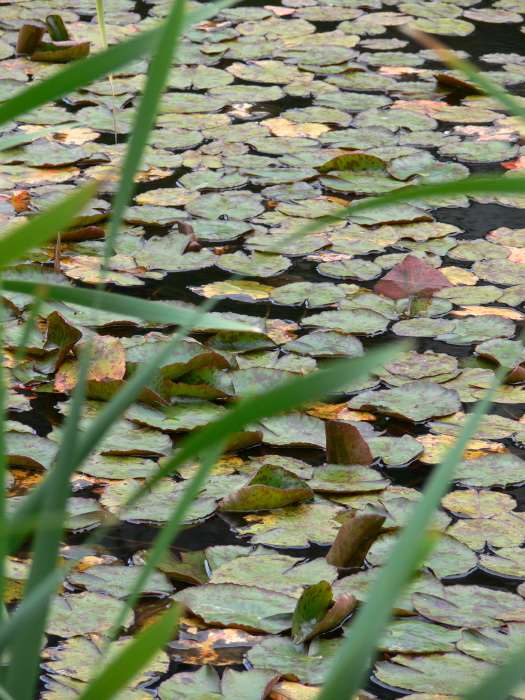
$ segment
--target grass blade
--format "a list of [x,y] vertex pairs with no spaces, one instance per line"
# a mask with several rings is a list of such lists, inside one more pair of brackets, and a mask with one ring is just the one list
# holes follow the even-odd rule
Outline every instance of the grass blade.
[[155,654],[172,636],[181,611],[180,605],[175,605],[155,623],[140,633],[122,652],[117,658],[112,661],[96,679],[91,681],[85,692],[81,694],[79,700],[110,700],[119,690],[124,689]]
[[[62,513],[63,517],[50,527],[37,528],[33,544],[34,551],[29,576],[24,589],[28,594],[56,568],[60,544],[64,534],[64,523],[68,497],[71,489],[69,476],[71,460],[78,438],[80,420],[90,356],[89,348],[85,349],[79,365],[78,381],[72,396],[71,411],[65,422],[64,432],[53,473],[54,479],[54,488],[48,489],[40,505],[41,518],[45,519],[47,512]],[[32,700],[37,686],[40,657],[41,642],[47,618],[50,595],[43,599],[40,606],[27,625],[18,625],[9,645],[11,652],[11,661],[6,675],[5,684],[6,690],[16,696],[17,700]]]
[[400,31],[427,48],[435,52],[441,60],[444,63],[455,69],[462,71],[467,77],[485,92],[493,97],[500,105],[525,121],[525,108],[511,95],[496,84],[489,80],[479,71],[475,65],[468,61],[457,58],[451,50],[445,45],[434,37],[420,31],[407,27],[400,27]]
[[324,226],[344,219],[351,218],[353,214],[360,213],[384,205],[399,202],[410,203],[414,200],[422,200],[433,197],[450,195],[501,194],[509,195],[516,194],[521,195],[525,193],[525,177],[504,178],[500,175],[490,177],[471,177],[467,179],[443,184],[431,185],[408,186],[385,195],[360,200],[349,206],[338,210],[330,215],[317,218],[283,240],[283,245],[305,235],[316,232]]
[[[122,174],[118,191],[112,203],[112,212],[104,248],[104,269],[113,249],[113,244],[118,232],[124,211],[132,197],[135,184],[134,177],[139,167],[143,152],[155,121],[159,101],[170,70],[175,49],[185,25],[184,20],[185,0],[174,0],[161,30],[161,35],[148,72],[148,77],[131,132],[131,137],[121,172]],[[234,4],[235,0],[223,0],[206,8],[206,17],[212,16],[221,8]],[[181,94],[181,100],[185,99]]]
[[424,495],[414,508],[408,522],[402,531],[365,604],[358,612],[349,630],[347,637],[317,700],[350,700],[366,679],[378,639],[389,621],[396,601],[418,565],[422,547],[434,513],[447,489],[455,468],[468,442],[474,434],[483,416],[489,408],[494,391],[500,383],[506,371],[498,371],[490,387],[470,415],[460,435],[437,469],[432,474],[424,490]]
[[[49,299],[85,306],[89,308],[100,308],[106,311],[121,314],[142,320],[159,324],[182,325],[186,326],[194,320],[196,312],[191,310],[175,307],[165,303],[95,290],[22,281],[15,281],[5,280],[4,285],[4,290],[39,296]],[[200,327],[205,327],[218,330],[232,330],[260,332],[260,329],[240,322],[202,314],[199,318]]]
[[150,489],[162,478],[170,474],[181,464],[223,440],[225,436],[241,430],[247,425],[263,418],[291,410],[328,394],[339,387],[350,377],[356,381],[383,363],[392,359],[400,353],[410,349],[410,342],[400,342],[373,351],[362,357],[334,362],[330,367],[287,382],[260,395],[251,395],[242,400],[222,418],[193,433],[183,441],[179,452],[170,460],[131,497],[124,505],[132,504],[144,493]]
[[0,239],[0,266],[4,267],[16,261],[28,251],[43,243],[56,235],[58,231],[66,227],[73,218],[90,200],[94,195],[98,187],[98,183],[89,183],[63,199],[59,202],[37,217],[32,218],[26,223]]
[[525,645],[520,645],[517,649],[512,652],[507,660],[485,679],[461,696],[461,700],[507,700],[511,693],[525,676]]

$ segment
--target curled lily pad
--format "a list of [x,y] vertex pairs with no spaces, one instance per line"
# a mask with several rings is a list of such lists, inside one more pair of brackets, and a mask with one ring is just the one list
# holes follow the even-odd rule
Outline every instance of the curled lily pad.
[[334,542],[326,556],[327,562],[335,566],[342,567],[362,566],[369,549],[385,521],[385,517],[372,514],[356,514],[342,525]]
[[257,473],[247,485],[225,497],[219,504],[218,509],[224,511],[248,511],[269,510],[286,506],[290,504],[307,500],[313,497],[313,492],[294,474],[281,467],[268,464],[261,467]]
[[445,388],[432,382],[420,381],[414,381],[389,390],[379,391],[366,391],[350,400],[348,405],[352,408],[358,408],[366,410],[375,409],[382,413],[407,420],[422,421],[433,417],[453,414],[461,408],[461,403],[457,391]]
[[[298,601],[294,614],[292,624],[292,638],[295,645],[301,644],[315,636],[335,628],[352,612],[356,604],[356,598],[350,594],[342,594],[333,602],[331,585],[326,581],[322,581],[314,585],[307,587]],[[333,607],[329,607],[334,602]]]

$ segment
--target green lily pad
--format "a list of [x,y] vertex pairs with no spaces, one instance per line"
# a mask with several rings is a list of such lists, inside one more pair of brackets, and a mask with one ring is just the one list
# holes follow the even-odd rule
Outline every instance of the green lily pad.
[[443,594],[439,597],[422,593],[415,593],[412,597],[414,606],[419,614],[437,622],[455,627],[465,627],[470,629],[481,627],[499,627],[505,621],[523,621],[525,614],[525,605],[521,597],[505,591],[491,589],[468,585],[456,585],[445,587]]
[[359,408],[363,410],[375,409],[382,413],[407,420],[422,421],[439,415],[449,415],[458,411],[461,406],[459,396],[455,390],[450,390],[432,382],[420,381],[413,381],[389,390],[364,392],[350,401],[348,405],[352,408]]
[[261,196],[250,192],[236,191],[216,193],[202,195],[197,201],[191,202],[185,207],[188,212],[198,217],[217,220],[221,217],[225,216],[239,220],[244,219],[248,219],[257,216],[263,212],[264,208],[261,202]]
[[308,546],[310,542],[316,542],[322,544],[330,544],[334,541],[340,526],[334,518],[342,512],[340,508],[332,504],[328,504],[324,503],[300,504],[286,507],[272,512],[267,515],[252,515],[244,516],[244,521],[250,524],[234,528],[241,536],[250,535],[252,544],[263,544],[276,547],[295,547],[299,548]]
[[312,585],[321,579],[333,582],[337,577],[337,571],[335,567],[329,565],[322,557],[308,562],[289,556],[270,552],[266,550],[257,556],[257,551],[248,556],[242,556],[219,566],[213,570],[210,581],[211,584],[235,584],[260,587],[263,581],[265,590],[281,593],[296,598],[300,597],[305,586]]
[[[74,572],[67,577],[71,584],[85,590],[98,593],[106,593],[118,598],[125,598],[141,571],[140,567],[127,567],[98,564],[80,572]],[[162,597],[170,595],[173,591],[173,587],[164,574],[153,571],[143,585],[141,591],[142,595],[150,595]]]
[[[52,599],[49,616],[46,628],[46,633],[68,638],[89,633],[102,634],[107,634],[112,628],[117,615],[121,611],[122,602],[114,597],[107,595],[87,591],[78,594],[58,595]],[[133,623],[134,615],[131,610],[127,613],[122,627],[127,628]]]
[[449,36],[467,36],[475,30],[475,24],[458,19],[441,18],[428,19],[419,18],[410,22],[410,27],[420,31]]
[[257,473],[247,485],[238,490],[231,493],[220,502],[218,508],[223,511],[247,511],[270,510],[314,498],[311,489],[294,474],[280,467],[268,464],[261,467]]
[[232,254],[225,254],[216,259],[219,267],[229,271],[251,276],[260,277],[267,277],[279,274],[290,267],[291,261],[287,258],[278,254],[255,251],[254,250],[249,258],[242,250]]
[[518,153],[518,146],[502,141],[467,141],[453,144],[447,144],[440,146],[439,151],[442,155],[454,156],[466,162],[499,162],[515,158]]
[[361,341],[353,336],[335,331],[315,331],[296,340],[290,341],[283,346],[283,349],[290,352],[318,357],[328,357],[341,356],[355,357],[363,355],[363,347]]
[[366,440],[374,457],[379,456],[385,465],[392,466],[396,466],[408,464],[418,457],[423,450],[421,443],[409,435],[406,434],[399,438],[389,436],[371,437]]
[[[355,126],[364,127],[376,127],[381,126],[387,128],[393,132],[397,132],[399,128],[405,128],[411,131],[424,131],[436,128],[437,122],[433,118],[411,111],[400,109],[381,110],[372,108],[359,113],[354,120]],[[379,60],[383,60],[383,55],[381,55]]]
[[263,432],[263,443],[275,446],[318,447],[325,448],[325,437],[324,424],[321,420],[302,413],[289,413],[289,414],[273,416],[262,420],[257,424]]
[[356,279],[360,281],[366,281],[377,278],[382,272],[382,268],[370,261],[357,259],[349,260],[344,259],[339,261],[322,263],[317,267],[320,273],[333,277]]
[[455,651],[455,643],[461,639],[461,630],[450,630],[418,620],[409,620],[394,620],[385,632],[380,641],[378,647],[381,651],[403,653],[419,653],[448,652]]
[[504,285],[519,285],[523,283],[523,265],[504,259],[494,259],[473,263],[472,272],[480,278],[492,283]]
[[373,311],[358,309],[354,311],[325,311],[315,315],[307,317],[303,321],[304,325],[312,326],[316,326],[327,329],[331,329],[345,333],[354,333],[360,335],[373,335],[384,332],[389,324],[389,319],[382,315]]
[[[111,659],[123,651],[132,641],[131,637],[122,638],[107,644],[107,639],[102,636],[91,634],[87,636],[75,636],[61,642],[60,646],[44,652],[52,658],[44,662],[46,670],[59,676],[65,675],[87,683],[95,676],[98,664],[105,660]],[[169,659],[165,651],[160,651],[148,665],[148,668],[144,669],[133,680],[134,685],[147,682],[157,678],[167,671],[169,664]]]
[[460,653],[447,653],[443,654],[431,654],[424,656],[408,656],[398,655],[393,658],[393,662],[377,662],[376,667],[376,676],[379,681],[398,688],[428,692],[452,693],[465,691],[473,685],[480,683],[481,679],[493,672],[493,666],[489,664]]
[[[482,554],[480,557],[480,566],[489,571],[501,575],[516,578],[525,578],[525,559],[523,550],[517,546],[511,547],[507,546],[499,549],[496,555],[488,555]],[[525,539],[522,532],[521,542]]]
[[282,304],[292,305],[307,302],[310,307],[319,306],[330,305],[335,303],[345,296],[345,292],[336,285],[329,283],[321,283],[298,282],[279,287],[270,293],[270,299],[275,302]]
[[[478,560],[476,555],[469,547],[450,536],[441,534],[429,557],[426,557],[424,564],[439,578],[466,574],[477,566]],[[374,566],[381,565],[385,563],[397,539],[397,534],[383,534],[372,545],[366,559]]]
[[480,342],[486,340],[501,337],[506,338],[514,335],[516,327],[514,323],[510,320],[497,315],[486,315],[478,317],[470,317],[463,319],[459,319],[456,323],[453,331],[439,334],[437,338],[446,342],[457,345]]
[[463,630],[461,634],[461,638],[457,643],[457,648],[464,653],[476,658],[496,664],[503,664],[508,658],[509,653],[518,645],[523,644],[523,624],[511,623],[506,626],[505,630],[497,630],[490,628],[485,628],[481,630]]
[[315,468],[313,478],[307,483],[313,491],[323,493],[334,493],[341,494],[382,490],[389,485],[390,481],[382,476],[378,471],[362,465],[349,465],[347,464],[341,465],[328,464]]
[[[447,532],[457,539],[476,551],[483,551],[488,544],[494,547],[516,547],[525,541],[525,523],[518,515],[503,513],[500,517],[496,517],[489,519],[480,519],[476,518],[460,520],[449,528]],[[508,575],[518,576],[518,569],[515,563],[506,561]],[[487,566],[490,570],[493,557],[487,557]],[[514,574],[510,573],[511,566],[515,567]]]
[[[177,502],[181,497],[182,493],[181,484],[165,479],[158,484],[153,490],[143,497],[134,505],[126,509],[121,515],[126,520],[154,522],[164,522],[168,520]],[[133,494],[139,488],[139,483],[133,479],[126,479],[122,481],[108,485],[101,496],[100,503],[111,512],[119,514],[121,504]],[[184,522],[189,523],[203,519],[211,515],[216,510],[216,500],[212,498],[202,498],[195,501],[186,513]]]
[[177,593],[172,598],[182,603],[190,609],[192,613],[202,618],[206,623],[216,626],[233,627],[254,632],[267,632],[275,634],[290,628],[296,599],[286,594],[257,587],[227,583],[215,584],[209,583],[203,586],[191,587]]
[[341,645],[341,639],[319,639],[313,640],[308,649],[303,645],[294,645],[290,639],[279,637],[274,637],[254,646],[247,654],[248,661],[256,668],[272,668],[284,674],[292,674],[304,683],[316,685],[322,684]]
[[402,320],[392,326],[392,330],[396,335],[414,337],[435,337],[441,334],[452,333],[456,325],[456,321],[452,321],[440,318],[436,319],[432,318],[418,318],[416,319]]

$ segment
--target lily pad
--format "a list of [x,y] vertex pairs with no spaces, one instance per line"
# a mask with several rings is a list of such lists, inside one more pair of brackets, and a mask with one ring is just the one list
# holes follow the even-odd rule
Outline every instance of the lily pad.
[[297,602],[295,598],[285,594],[257,587],[227,583],[215,584],[209,583],[203,586],[190,587],[174,595],[174,599],[188,607],[194,614],[202,618],[206,623],[216,626],[233,627],[254,632],[265,632],[276,634],[291,627],[293,611]]
[[[48,622],[46,628],[47,633],[67,638],[89,633],[106,634],[112,629],[116,616],[121,611],[122,602],[113,596],[87,591],[80,594],[60,595],[52,599]],[[128,611],[122,626],[127,629],[133,622],[134,616],[132,611]]]
[[453,414],[461,408],[459,396],[455,390],[447,389],[432,382],[420,381],[413,381],[392,389],[377,392],[373,391],[364,392],[350,401],[348,405],[352,408],[358,408],[366,410],[375,409],[384,414],[412,421],[423,421],[436,416]]
[[313,492],[294,474],[280,467],[268,464],[261,467],[257,473],[247,485],[238,490],[231,493],[219,503],[219,510],[226,511],[247,511],[270,510],[313,498]]
[[315,331],[309,334],[301,336],[299,339],[287,342],[283,347],[286,351],[317,357],[327,357],[342,356],[355,357],[360,356],[364,353],[361,341],[353,336],[335,331]]

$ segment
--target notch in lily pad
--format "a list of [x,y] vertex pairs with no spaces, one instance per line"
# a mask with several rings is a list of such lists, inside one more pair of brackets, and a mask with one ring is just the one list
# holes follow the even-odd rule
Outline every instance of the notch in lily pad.
[[356,597],[351,594],[340,594],[334,602],[331,585],[326,581],[322,581],[317,584],[307,587],[298,601],[294,612],[292,624],[292,638],[293,644],[297,645],[311,639],[315,636],[337,628],[353,611],[356,605]]
[[386,163],[381,159],[376,156],[365,154],[346,154],[344,155],[335,157],[316,169],[322,174],[328,173],[332,171],[386,171]]
[[268,464],[262,466],[248,484],[233,492],[220,501],[218,511],[239,511],[244,512],[251,511],[270,510],[301,502],[308,500],[314,496],[312,490],[298,477],[293,473],[279,466]]

